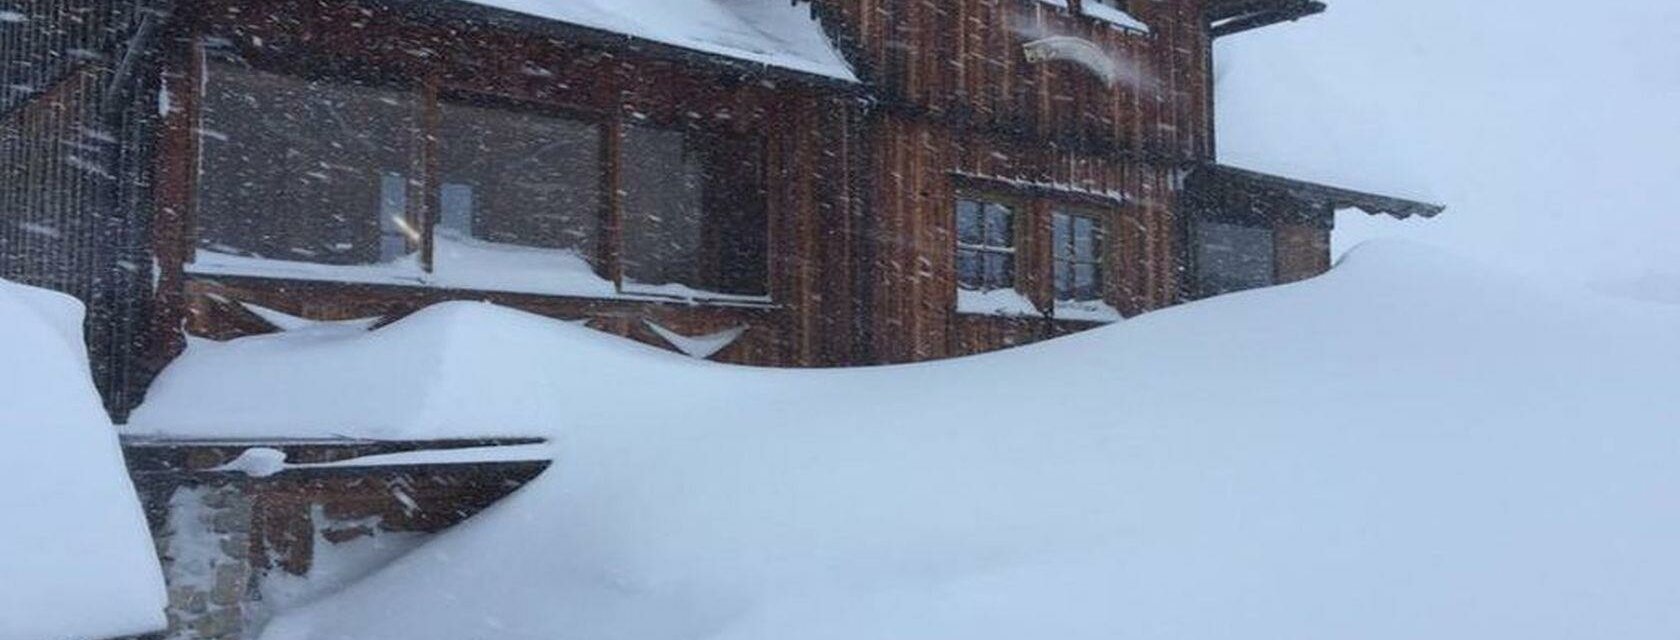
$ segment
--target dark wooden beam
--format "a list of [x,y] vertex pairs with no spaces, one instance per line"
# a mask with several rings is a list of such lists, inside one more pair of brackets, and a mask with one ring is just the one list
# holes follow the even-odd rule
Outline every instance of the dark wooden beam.
[[1209,164],[1198,168],[1187,181],[1186,187],[1200,195],[1215,192],[1240,192],[1251,198],[1257,196],[1295,202],[1307,209],[1330,211],[1348,208],[1356,208],[1373,215],[1388,215],[1402,220],[1414,216],[1431,218],[1445,211],[1446,206],[1369,193],[1272,175],[1224,165]]
[[1210,6],[1207,15],[1211,35],[1215,38],[1231,35],[1294,20],[1324,12],[1328,8],[1324,3],[1316,0],[1245,0],[1237,2],[1222,3]]

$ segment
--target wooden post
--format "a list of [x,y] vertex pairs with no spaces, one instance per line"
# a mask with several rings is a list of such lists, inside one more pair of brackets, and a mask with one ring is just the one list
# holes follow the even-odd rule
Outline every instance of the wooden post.
[[422,269],[429,273],[435,269],[435,228],[441,215],[441,127],[440,78],[435,72],[423,79],[420,94],[422,114],[418,135],[420,171],[410,190],[419,189],[419,197],[411,197],[409,201],[419,204],[410,207],[408,214],[410,225],[419,230]]

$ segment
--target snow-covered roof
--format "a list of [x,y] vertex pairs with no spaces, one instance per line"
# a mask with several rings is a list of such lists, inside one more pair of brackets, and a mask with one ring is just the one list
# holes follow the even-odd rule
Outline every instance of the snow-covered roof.
[[738,60],[854,83],[858,78],[825,33],[808,3],[789,0],[460,0],[472,4],[501,9]]
[[0,281],[0,512],[6,519],[0,530],[0,640],[40,640],[46,638],[104,638],[141,634],[163,627],[165,598],[162,575],[135,490],[126,472],[116,435],[92,382],[83,345],[81,305],[71,297]]

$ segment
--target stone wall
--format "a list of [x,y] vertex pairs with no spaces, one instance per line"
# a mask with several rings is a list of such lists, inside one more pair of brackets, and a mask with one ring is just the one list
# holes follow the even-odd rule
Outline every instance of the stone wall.
[[226,484],[219,486],[184,486],[177,488],[169,498],[167,520],[155,536],[168,587],[168,630],[162,637],[167,640],[236,640],[244,636],[248,614],[247,604],[253,602],[254,570],[251,560],[252,499],[237,485]]

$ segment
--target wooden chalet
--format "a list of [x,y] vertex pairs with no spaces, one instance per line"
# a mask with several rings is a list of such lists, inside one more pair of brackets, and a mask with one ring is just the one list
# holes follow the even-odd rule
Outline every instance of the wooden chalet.
[[[822,367],[907,362],[970,354],[1072,333],[1198,297],[1307,278],[1327,270],[1334,211],[1348,207],[1399,217],[1436,215],[1441,207],[1265,175],[1216,163],[1212,89],[1213,39],[1308,16],[1326,8],[1313,0],[24,0],[0,5],[0,277],[70,293],[87,302],[94,375],[119,421],[192,335],[220,339],[278,330],[291,319],[396,319],[441,300],[487,300],[722,361],[765,366]],[[531,444],[485,426],[484,441],[189,441],[131,438],[124,442],[170,581],[169,639],[248,638],[273,605],[260,600],[263,575],[307,576],[317,551],[388,532],[427,534],[457,523],[546,469],[542,455],[488,451]],[[269,476],[240,471],[251,456],[288,461]],[[721,335],[701,351],[686,338]]]
[[96,373],[118,415],[141,399],[147,381],[182,349],[184,333],[220,339],[275,330],[252,305],[312,319],[397,318],[440,300],[482,298],[651,343],[741,330],[714,359],[760,366],[815,367],[907,362],[975,353],[1066,334],[1201,296],[1307,278],[1328,269],[1333,211],[1347,206],[1399,217],[1436,215],[1440,207],[1264,175],[1216,164],[1211,72],[1213,39],[1307,16],[1326,8],[1312,0],[27,0],[0,21],[0,277],[72,292],[89,302]]

